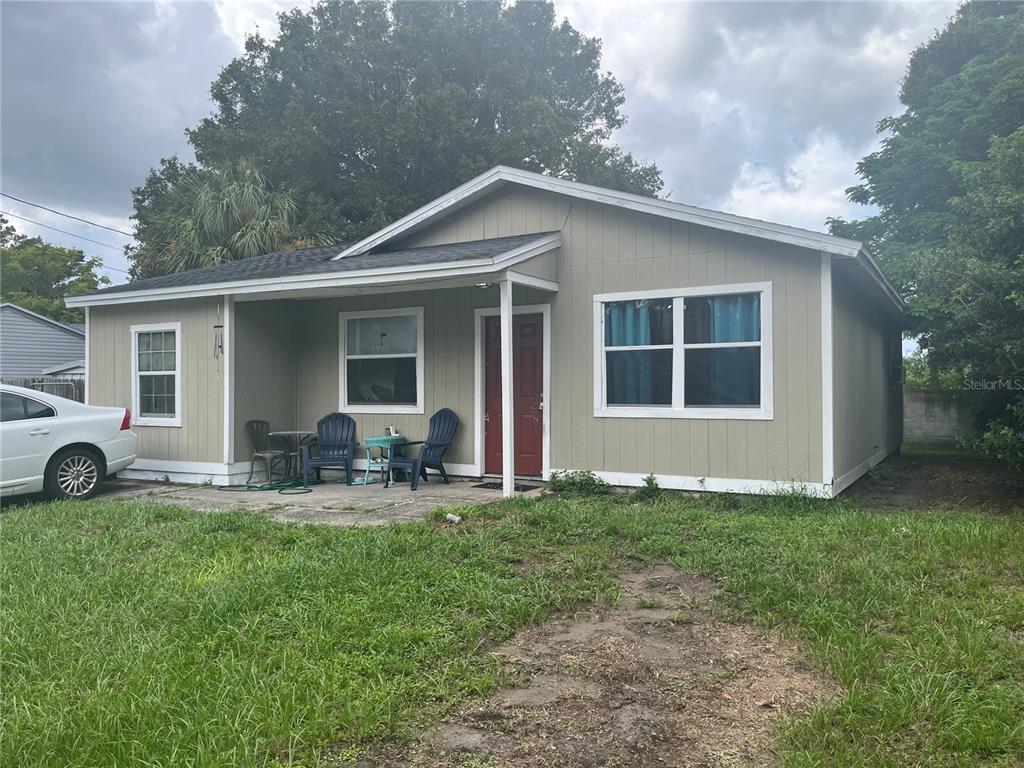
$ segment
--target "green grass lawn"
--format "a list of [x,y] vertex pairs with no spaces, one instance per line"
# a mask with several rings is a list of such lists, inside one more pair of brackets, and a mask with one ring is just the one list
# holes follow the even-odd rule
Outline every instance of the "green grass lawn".
[[786,765],[1015,766],[1024,761],[1024,518],[977,513],[877,514],[842,503],[715,496],[697,499],[671,495],[647,505],[617,498],[515,502],[462,510],[468,522],[454,529],[430,523],[363,529],[287,526],[245,513],[195,513],[141,502],[32,505],[0,516],[0,755],[5,766],[317,765],[325,746],[391,737],[436,708],[501,682],[488,645],[521,627],[584,601],[616,599],[616,571],[635,567],[637,560],[668,561],[719,580],[728,607],[758,623],[782,625],[798,636],[811,657],[842,687],[842,696],[780,729],[778,748]]

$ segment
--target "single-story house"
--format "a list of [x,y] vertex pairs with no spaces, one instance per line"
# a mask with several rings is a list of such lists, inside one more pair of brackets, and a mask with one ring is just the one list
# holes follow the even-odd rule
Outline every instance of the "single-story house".
[[268,419],[275,429],[307,429],[333,410],[353,414],[361,437],[383,435],[388,425],[415,440],[425,437],[429,416],[443,406],[459,414],[462,426],[445,462],[453,474],[500,477],[509,496],[516,476],[547,478],[554,470],[590,470],[615,485],[636,486],[652,472],[666,488],[756,493],[785,490],[835,496],[901,444],[901,300],[860,243],[838,237],[498,166],[355,243],[267,255],[94,291],[66,301],[87,311],[87,403],[132,407],[141,457],[128,474],[220,483],[245,482],[250,450],[243,425],[252,418]]
[[22,380],[58,376],[62,378],[72,377],[75,366],[80,366],[84,376],[85,329],[83,324],[64,324],[10,302],[0,303],[0,377],[4,380]]

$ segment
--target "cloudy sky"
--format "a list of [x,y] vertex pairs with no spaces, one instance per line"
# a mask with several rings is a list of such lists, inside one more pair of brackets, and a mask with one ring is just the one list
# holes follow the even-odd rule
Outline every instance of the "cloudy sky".
[[[615,139],[638,157],[658,162],[673,200],[820,230],[827,216],[860,217],[870,212],[846,202],[842,191],[856,181],[855,162],[878,144],[874,126],[880,118],[900,111],[896,92],[910,52],[940,28],[956,6],[950,1],[910,3],[642,3],[556,2],[557,11],[583,32],[603,39],[604,65],[626,86],[628,124]],[[296,3],[161,2],[4,2],[0,8],[2,88],[0,187],[6,193],[121,230],[130,230],[131,188],[141,183],[148,169],[170,153],[190,157],[183,131],[211,111],[207,88],[222,67],[241,50],[246,34],[258,28],[266,35],[276,31],[275,12]],[[2,210],[119,248],[130,238],[4,198]],[[20,231],[81,248],[105,261],[113,282],[124,281],[125,258],[119,251],[14,219]]]

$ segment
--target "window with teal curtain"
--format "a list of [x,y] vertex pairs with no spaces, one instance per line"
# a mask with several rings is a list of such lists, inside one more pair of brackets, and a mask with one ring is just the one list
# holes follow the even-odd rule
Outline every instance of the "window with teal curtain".
[[754,342],[760,340],[760,293],[687,298],[684,307],[684,340],[685,344],[704,343]]
[[672,316],[672,299],[656,299],[604,303],[604,335],[606,362],[606,400],[608,405],[672,405],[672,349],[673,339]]
[[687,407],[708,407],[723,406],[756,407],[760,405],[761,363],[760,293],[687,298],[684,307],[684,343],[685,351],[684,400]]

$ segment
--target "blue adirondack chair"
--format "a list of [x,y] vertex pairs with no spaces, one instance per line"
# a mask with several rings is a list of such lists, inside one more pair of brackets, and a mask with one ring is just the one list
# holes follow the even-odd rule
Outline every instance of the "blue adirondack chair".
[[386,485],[390,484],[391,469],[400,469],[409,473],[411,480],[411,489],[416,491],[420,477],[427,481],[427,468],[439,471],[445,483],[449,483],[447,474],[442,462],[446,451],[452,443],[459,424],[459,418],[452,409],[444,408],[435,413],[429,420],[428,435],[426,441],[409,442],[397,447],[404,449],[417,445],[421,447],[416,457],[400,456],[398,450],[392,449],[389,456]]
[[317,424],[319,456],[312,456],[309,445],[300,445],[304,486],[308,488],[311,471],[315,471],[318,478],[321,468],[343,469],[346,471],[346,485],[352,485],[354,453],[358,443],[354,440],[357,422],[346,414],[334,412],[320,419]]

